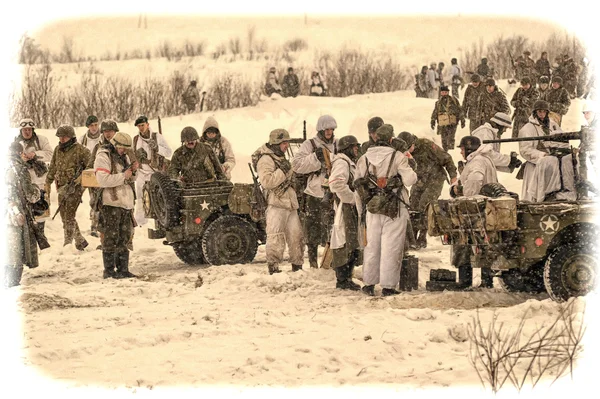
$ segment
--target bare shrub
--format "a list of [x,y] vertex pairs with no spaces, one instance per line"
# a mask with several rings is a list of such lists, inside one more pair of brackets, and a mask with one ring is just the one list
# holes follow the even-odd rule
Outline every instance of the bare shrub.
[[308,48],[308,46],[307,42],[303,39],[299,38],[295,38],[284,43],[283,47],[284,51],[288,51],[295,52],[304,50]]
[[73,38],[69,36],[63,36],[63,42],[62,40],[61,50],[58,56],[54,57],[54,61],[60,63],[72,63],[80,60],[81,57],[78,57],[75,55],[74,42]]
[[35,43],[35,40],[26,34],[21,37],[19,44],[20,45],[19,50],[18,58],[20,64],[27,64],[29,65],[44,62],[48,62],[49,58],[49,55],[47,51],[42,51],[39,44]]
[[223,56],[227,53],[227,45],[224,43],[220,43],[215,49],[212,54],[212,58],[214,59],[218,59]]
[[205,52],[205,45],[204,41],[196,42],[196,43],[189,41],[191,40],[186,40],[184,46],[183,55],[192,57],[199,56],[203,56]]
[[258,103],[261,91],[261,83],[257,82],[249,82],[239,75],[226,74],[218,77],[212,84],[212,89],[207,95],[205,102],[205,110],[228,109],[255,105]]
[[484,328],[479,317],[479,312],[468,327],[467,332],[470,343],[469,359],[485,389],[488,385],[494,393],[498,392],[508,380],[519,391],[529,382],[533,388],[544,377],[554,376],[554,382],[569,372],[572,376],[574,364],[582,350],[581,344],[585,329],[583,322],[584,309],[579,313],[574,306],[578,301],[574,299],[567,303],[560,305],[559,313],[549,325],[536,327],[533,333],[525,333],[526,318],[529,308],[523,315],[515,331],[505,328],[504,323],[499,323],[495,312],[489,325]]
[[235,56],[236,56],[242,53],[242,46],[240,37],[236,37],[234,38],[230,38],[228,44],[230,52]]

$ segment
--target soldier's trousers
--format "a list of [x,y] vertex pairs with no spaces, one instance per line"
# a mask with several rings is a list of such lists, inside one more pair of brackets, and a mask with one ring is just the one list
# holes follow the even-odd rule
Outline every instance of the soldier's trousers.
[[518,135],[520,130],[524,125],[528,123],[528,119],[523,120],[517,117],[513,120],[512,138],[518,138]]
[[[60,209],[60,215],[63,223],[64,237],[64,245],[71,244],[74,240],[77,247],[86,241],[80,231],[76,218],[77,210],[81,202],[81,198],[83,193],[83,188],[80,187],[74,194],[67,196]],[[63,200],[64,196],[59,194],[58,199],[58,203],[61,204]]]
[[99,212],[95,211],[95,206],[98,199],[99,189],[90,187],[88,189],[89,197],[90,213],[91,231],[93,232],[98,230],[98,226]]
[[440,177],[433,178],[421,179],[411,187],[410,198],[409,202],[411,209],[422,213],[421,219],[422,223],[419,225],[413,225],[413,229],[415,230],[415,239],[417,236],[417,232],[420,231],[422,236],[421,240],[425,240],[425,234],[427,230],[427,223],[426,206],[432,201],[436,201],[439,197],[443,188],[444,178]]
[[306,195],[306,209],[304,225],[305,240],[308,250],[309,261],[317,261],[317,256],[318,246],[320,245],[325,246],[327,239],[327,225],[323,222],[322,207],[322,199],[308,195]]
[[103,252],[115,253],[128,252],[128,244],[132,237],[133,231],[132,211],[124,208],[103,205],[100,212],[99,229],[103,233],[102,244],[102,248]]
[[277,265],[282,262],[284,250],[287,244],[291,265],[303,265],[303,234],[297,210],[293,210],[276,207],[269,205],[266,211],[266,232],[267,236],[266,245],[266,257],[268,265]]
[[454,148],[455,146],[455,136],[457,128],[457,125],[449,125],[447,126],[438,126],[437,135],[441,135],[442,147],[446,152]]
[[478,120],[474,119],[469,119],[469,130],[471,134],[475,129],[476,129],[482,125]]
[[459,90],[460,84],[452,84],[451,91],[452,89],[452,96],[456,98],[457,99],[459,99]]

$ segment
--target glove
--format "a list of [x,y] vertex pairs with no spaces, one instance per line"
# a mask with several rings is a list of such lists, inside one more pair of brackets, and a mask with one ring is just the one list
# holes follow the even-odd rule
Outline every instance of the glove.
[[279,167],[283,172],[286,176],[291,169],[291,165],[290,162],[286,159],[282,161],[281,160]]
[[435,120],[432,120],[430,125],[432,130],[435,128],[435,124],[436,124]]
[[460,123],[462,129],[464,129],[466,124],[465,125],[465,120],[461,120]]
[[518,159],[517,154],[517,153],[513,151],[510,155],[510,161],[509,165],[508,165],[512,173],[512,170],[513,172],[515,168],[519,168],[522,164],[522,161]]
[[463,161],[458,161],[457,166],[457,167],[459,174],[461,174],[464,168],[464,166],[465,166]]
[[412,170],[415,171],[417,170],[417,163],[415,159],[411,157],[408,158],[408,163]]
[[321,163],[325,162],[325,156],[324,158],[323,148],[320,147],[315,150],[315,155],[316,153],[317,158]]
[[158,149],[158,145],[156,141],[152,140],[148,140],[147,143],[152,151],[157,151]]

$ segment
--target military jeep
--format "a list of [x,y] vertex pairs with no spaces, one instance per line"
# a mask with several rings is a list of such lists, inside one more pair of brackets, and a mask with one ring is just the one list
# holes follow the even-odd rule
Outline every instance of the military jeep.
[[596,240],[600,231],[598,216],[598,203],[590,200],[566,201],[554,201],[539,203],[519,202],[516,196],[504,195],[493,198],[480,195],[471,197],[462,197],[429,203],[428,211],[428,234],[434,236],[441,236],[443,244],[472,245],[471,266],[476,267],[490,267],[508,291],[541,292],[545,289],[553,300],[561,302],[571,297],[584,295],[594,288],[597,281],[598,265],[598,251]]
[[163,244],[172,246],[177,257],[187,264],[207,264],[215,265],[249,263],[254,259],[259,244],[264,244],[266,240],[265,226],[252,201],[252,185],[222,181],[188,184],[173,179],[161,172],[155,172],[143,187],[143,200],[146,217],[155,219],[155,229],[148,229],[148,238],[153,239],[164,238]]

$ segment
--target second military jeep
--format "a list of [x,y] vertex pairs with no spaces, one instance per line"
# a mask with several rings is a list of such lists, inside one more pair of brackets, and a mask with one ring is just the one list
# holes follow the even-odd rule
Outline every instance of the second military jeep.
[[598,215],[598,203],[590,200],[566,201],[556,201],[537,203],[519,202],[515,196],[505,195],[494,198],[479,196],[433,201],[428,208],[428,234],[434,236],[441,236],[443,244],[470,245],[472,249],[471,262],[472,267],[489,267],[494,271],[508,291],[540,292],[545,289],[553,300],[560,302],[574,296],[586,295],[597,283],[598,263],[597,237],[600,230]]
[[152,239],[166,238],[162,243],[172,246],[177,257],[188,264],[209,264],[214,265],[248,263],[254,259],[259,244],[264,244],[266,240],[264,220],[256,210],[252,198],[253,185],[222,181],[188,184],[173,179],[161,172],[155,172],[144,186],[143,193],[144,208],[146,216],[155,220],[155,229],[148,229],[148,236]]

